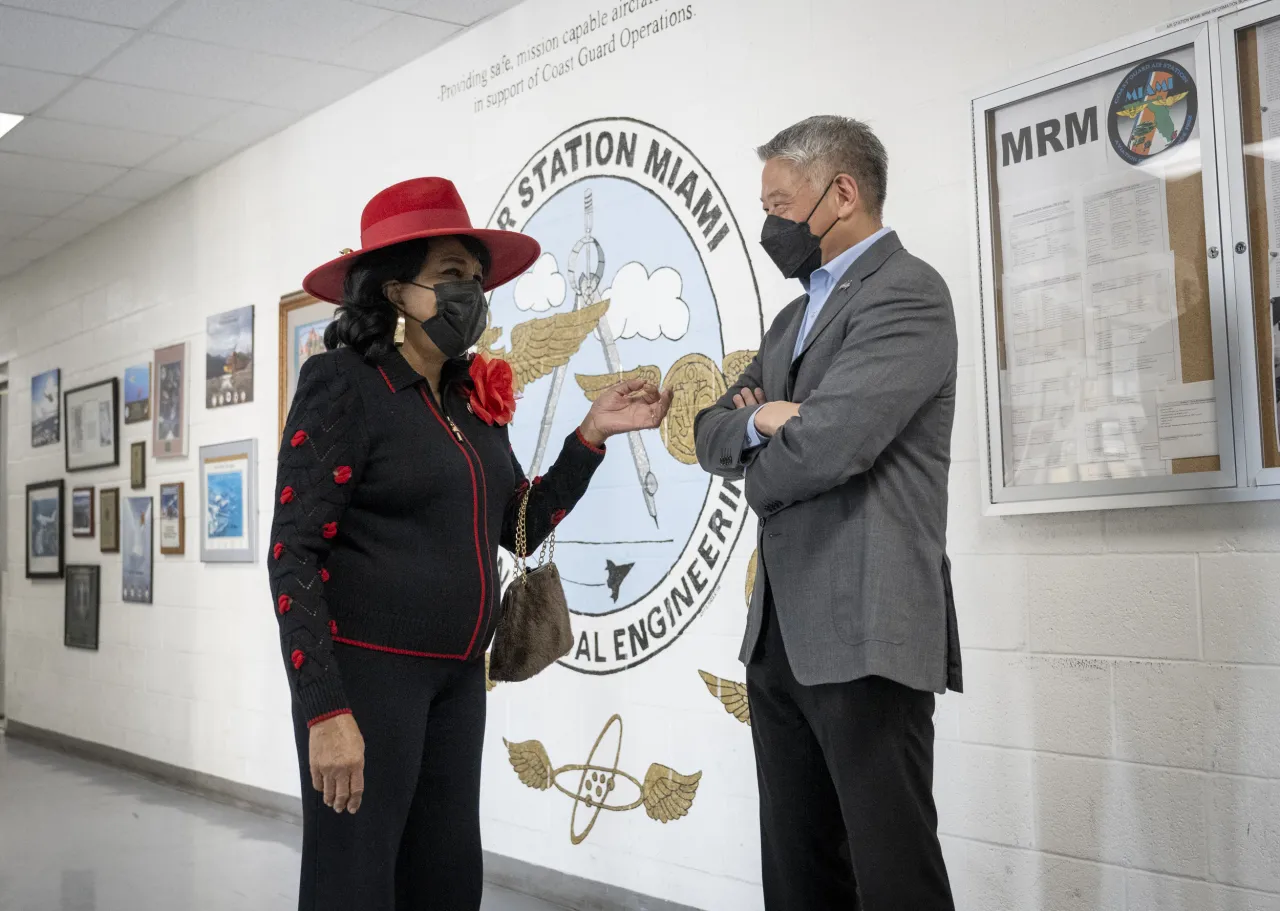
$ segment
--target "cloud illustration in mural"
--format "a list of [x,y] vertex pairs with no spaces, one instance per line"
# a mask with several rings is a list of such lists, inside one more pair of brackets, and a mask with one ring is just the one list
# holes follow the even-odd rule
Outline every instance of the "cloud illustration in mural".
[[555,256],[549,253],[543,253],[530,270],[519,277],[514,287],[514,302],[519,310],[541,313],[559,307],[565,302],[568,286],[564,275],[559,272]]
[[642,263],[630,262],[623,266],[614,277],[612,287],[601,293],[601,299],[610,300],[608,319],[610,326],[619,340],[640,337],[651,341],[663,337],[672,340],[681,340],[688,331],[690,319],[689,305],[681,298],[683,283],[680,273],[668,267],[661,267],[650,274]]

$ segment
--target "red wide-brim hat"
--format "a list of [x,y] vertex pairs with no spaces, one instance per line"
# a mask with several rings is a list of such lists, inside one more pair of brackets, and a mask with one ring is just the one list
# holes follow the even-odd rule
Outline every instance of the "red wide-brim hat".
[[361,249],[344,251],[341,255],[310,272],[303,281],[303,289],[314,297],[333,303],[341,303],[346,273],[361,255],[413,239],[449,236],[465,236],[474,238],[485,246],[491,256],[491,265],[484,279],[484,289],[488,291],[503,285],[525,272],[540,257],[540,246],[534,238],[517,232],[474,228],[459,194],[451,181],[435,176],[404,181],[384,189],[372,198],[363,210],[361,221]]

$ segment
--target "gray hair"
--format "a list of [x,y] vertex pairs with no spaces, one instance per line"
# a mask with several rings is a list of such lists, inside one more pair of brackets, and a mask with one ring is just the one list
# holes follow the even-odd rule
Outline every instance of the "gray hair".
[[817,115],[786,128],[756,150],[761,161],[782,160],[792,162],[813,185],[822,188],[839,174],[848,174],[857,184],[868,212],[878,217],[882,214],[887,188],[887,154],[883,145],[867,124],[856,119],[834,115]]

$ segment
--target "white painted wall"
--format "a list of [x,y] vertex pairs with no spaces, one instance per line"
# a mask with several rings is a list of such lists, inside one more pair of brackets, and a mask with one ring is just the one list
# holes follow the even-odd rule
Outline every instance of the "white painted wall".
[[[993,519],[979,517],[972,237],[973,193],[967,98],[1031,66],[1195,10],[1195,2],[908,2],[852,5],[839,0],[694,0],[695,21],[523,97],[500,112],[473,116],[466,101],[438,102],[439,87],[542,34],[559,34],[595,7],[580,0],[533,0],[80,241],[0,285],[0,358],[12,354],[9,580],[4,593],[7,710],[13,719],[281,792],[298,792],[287,701],[263,566],[201,566],[192,517],[186,558],[157,558],[154,606],[120,604],[120,560],[98,555],[97,543],[69,539],[69,559],[104,564],[100,652],[62,648],[62,586],[22,579],[23,487],[62,474],[61,449],[29,449],[29,377],[61,366],[64,388],[122,373],[157,346],[187,340],[199,365],[206,315],[251,303],[258,306],[256,403],[215,413],[193,406],[192,459],[149,464],[149,492],[171,478],[188,482],[188,514],[195,515],[198,446],[255,435],[263,443],[262,502],[269,502],[276,417],[276,302],[310,267],[356,241],[359,208],[376,189],[409,176],[435,172],[454,177],[480,223],[530,154],[571,124],[593,117],[631,115],[662,126],[694,150],[724,188],[749,240],[758,232],[756,143],[806,114],[834,110],[870,119],[890,149],[889,220],[912,250],[940,268],[956,299],[962,342],[950,533],[969,693],[939,703],[936,794],[958,904],[969,911],[1278,911],[1280,898],[1280,505],[1262,504]],[[673,648],[636,670],[601,679],[556,670],[523,687],[500,687],[491,698],[484,804],[487,847],[509,855],[705,908],[759,909],[753,761],[748,733],[706,696],[696,669],[742,679],[736,660],[747,547],[739,547],[720,598]],[[541,739],[556,765],[583,761],[605,718],[617,711],[627,724],[621,766],[641,778],[650,761],[704,774],[690,817],[662,827],[637,812],[604,815],[583,846],[568,844],[569,800],[523,788],[509,769],[502,740]],[[768,317],[790,296],[750,241]],[[127,488],[127,457],[121,468],[71,479]],[[133,426],[122,449],[148,432]]]

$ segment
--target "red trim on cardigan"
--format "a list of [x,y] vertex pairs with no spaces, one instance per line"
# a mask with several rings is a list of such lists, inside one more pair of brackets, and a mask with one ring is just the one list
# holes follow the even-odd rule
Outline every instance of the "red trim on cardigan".
[[298,430],[293,436],[291,440],[291,444],[293,448],[297,448],[303,445],[309,438],[307,433],[302,430]]
[[397,391],[383,367],[379,366],[378,369],[390,391],[394,394]]
[[286,613],[291,609],[292,601],[291,597],[286,594],[281,594],[278,599],[278,612],[282,615]]
[[606,454],[606,449],[603,445],[598,447],[589,442],[582,433],[581,428],[578,428],[575,432],[579,441],[592,452],[601,455]]
[[339,485],[345,485],[351,480],[352,474],[352,470],[350,466],[343,465],[336,468],[333,473],[335,483]]
[[468,656],[464,654],[449,655],[401,649],[340,637],[333,637],[333,641],[345,645],[393,654],[416,657],[456,660],[465,660]]
[[567,515],[567,511],[563,509],[556,509],[551,516],[551,522],[553,526],[558,526]]
[[343,708],[316,717],[307,722],[308,728],[320,723],[341,715],[347,715],[352,714],[352,710],[348,708]]
[[278,542],[273,546],[273,555],[276,560],[279,560],[285,551],[284,543]]
[[322,535],[326,540],[330,540],[336,537],[338,532],[338,524],[335,522],[330,522],[325,524],[322,528]]
[[281,505],[287,505],[292,502],[295,496],[295,491],[291,486],[287,486],[281,491],[280,500]]
[[305,662],[305,655],[300,649],[295,649],[291,655],[291,663],[296,670],[301,668]]
[[320,577],[323,582],[327,583],[331,578],[330,574],[328,570],[323,567],[320,571]]
[[450,438],[459,449],[468,465],[473,489],[473,534],[481,583],[481,591],[480,602],[476,625],[471,640],[463,657],[469,655],[482,626],[487,600],[487,574],[484,555],[481,549],[479,526],[479,504],[478,487],[475,468],[461,441],[454,435],[453,430],[436,408],[426,390],[420,386],[419,390],[422,399]]

